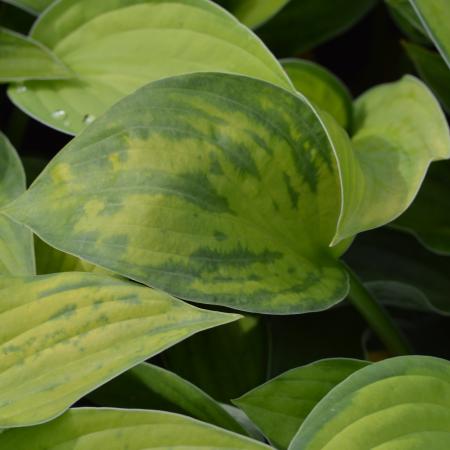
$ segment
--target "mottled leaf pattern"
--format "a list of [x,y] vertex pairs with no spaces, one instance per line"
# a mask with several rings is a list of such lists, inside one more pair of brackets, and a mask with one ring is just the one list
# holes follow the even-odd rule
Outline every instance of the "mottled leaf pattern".
[[193,419],[176,414],[156,411],[146,411],[130,410],[77,408],[69,411],[61,417],[47,424],[31,427],[24,429],[8,430],[0,434],[0,447],[5,449],[24,450],[58,450],[63,449],[91,450],[95,448],[106,448],[110,450],[124,450],[163,449],[184,450],[191,449],[214,450],[262,450],[271,448],[264,444]]
[[351,374],[369,363],[364,361],[348,359],[325,359],[302,367],[296,368],[282,374],[233,401],[236,405],[243,409],[250,418],[264,433],[273,445],[279,449],[286,449],[302,423],[317,403],[332,389]]
[[76,74],[76,79],[63,81],[32,81],[10,87],[9,94],[14,103],[34,117],[55,128],[75,135],[118,100],[148,82],[169,76],[194,72],[217,72],[237,73],[263,79],[288,89],[292,88],[288,78],[276,60],[257,37],[222,8],[206,0],[103,0],[97,3],[90,0],[61,0],[41,15],[31,32],[33,38],[49,48]]
[[349,450],[374,449],[381,450],[446,449],[450,440],[450,362],[441,359],[423,356],[407,356],[388,359],[361,369],[348,377],[321,400],[306,419],[289,447],[290,450],[343,449]]
[[41,238],[57,248],[133,279],[168,291],[182,298],[259,312],[293,313],[324,309],[343,298],[348,290],[346,271],[335,259],[336,252],[328,246],[335,232],[340,207],[339,180],[334,152],[322,123],[310,105],[301,98],[270,84],[250,78],[221,74],[194,74],[154,82],[115,105],[109,112],[76,138],[51,162],[25,195],[6,210],[10,215],[30,226]]
[[[0,213],[0,275],[31,275],[35,273],[35,268],[32,233],[22,225],[16,223]],[[25,174],[19,158],[15,150],[4,134],[0,132],[0,208],[9,203],[25,191]]]
[[41,80],[62,79],[71,78],[72,74],[48,49],[38,42],[30,38],[0,27],[0,82],[7,82],[22,81],[30,79]]
[[73,272],[53,275],[16,278],[0,276],[0,428],[30,425],[49,420],[62,412],[83,395],[124,371],[196,332],[234,320],[239,316],[200,310],[157,291],[112,278],[94,274]]

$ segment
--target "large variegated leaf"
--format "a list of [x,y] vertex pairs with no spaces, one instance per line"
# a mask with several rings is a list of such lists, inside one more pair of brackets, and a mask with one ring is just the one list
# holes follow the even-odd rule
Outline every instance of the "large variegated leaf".
[[0,277],[0,408],[0,428],[30,425],[48,420],[61,413],[80,397],[122,372],[198,331],[235,320],[238,316],[201,310],[154,290],[112,278],[88,273],[72,273],[19,278]]
[[450,29],[449,25],[450,21],[450,3],[446,0],[409,0],[420,19],[423,26],[426,30],[449,67],[450,69]]
[[56,450],[63,449],[91,450],[95,448],[105,448],[109,450],[129,450],[158,449],[184,450],[191,449],[216,450],[259,450],[270,449],[270,447],[248,438],[178,414],[155,411],[108,409],[80,408],[70,410],[62,416],[49,423],[23,429],[7,430],[0,434],[0,448],[19,450]]
[[[0,214],[0,275],[10,274],[11,275],[31,275],[35,273],[35,268],[32,233],[22,225],[16,223],[7,217]],[[4,134],[0,132],[0,208],[9,203],[25,191],[26,186],[25,175],[21,162],[15,150]]]
[[280,56],[289,56],[307,51],[316,46],[347,30],[365,15],[375,4],[377,0],[333,0],[331,4],[329,0],[290,0],[275,17],[258,30],[259,36]]
[[282,374],[233,401],[238,406],[243,409],[253,422],[259,427],[274,446],[279,449],[286,449],[302,423],[314,407],[329,391],[355,371],[367,365],[366,361],[347,359],[326,359],[302,367],[296,368]]
[[24,36],[4,28],[0,28],[0,82],[5,82],[22,81],[30,79],[41,80],[62,79],[71,78],[72,74],[50,51],[41,44],[29,37]]
[[447,113],[450,113],[450,70],[441,57],[435,52],[418,45],[407,43],[404,46],[409,56],[413,62],[417,71],[421,77],[431,89],[440,101]]
[[348,377],[321,400],[306,419],[289,447],[290,450],[342,449],[349,450],[374,449],[380,450],[447,449],[450,441],[450,362],[441,359],[422,356],[406,356],[386,360],[363,368]]
[[325,68],[317,64],[307,60],[295,59],[286,59],[281,61],[283,67],[289,76],[295,88],[309,99],[316,106],[332,115],[341,126],[345,128],[349,128],[351,124],[353,111],[352,98],[348,90],[341,81]]
[[291,0],[266,0],[262,2],[259,0],[219,0],[215,2],[218,3],[225,7],[243,23],[251,28],[255,28],[268,20],[273,16],[284,6]]
[[132,408],[161,410],[184,414],[238,433],[245,434],[244,429],[223,407],[207,394],[194,385],[175,374],[158,366],[142,363],[109,382],[88,395],[88,399],[98,405],[104,407]]
[[275,59],[258,38],[223,9],[207,0],[103,0],[97,3],[90,0],[63,0],[56,3],[41,15],[32,31],[31,36],[52,50],[77,76],[75,80],[57,81],[32,81],[9,88],[9,94],[14,103],[28,113],[51,126],[72,134],[77,133],[120,98],[151,81],[173,75],[194,72],[215,71],[237,73],[263,79],[286,88],[292,88],[288,78]]
[[341,204],[338,174],[334,152],[322,123],[313,109],[305,100],[273,85],[252,78],[221,74],[192,74],[154,82],[118,103],[105,115],[77,137],[51,162],[25,195],[6,210],[11,216],[29,225],[41,238],[57,248],[136,280],[191,300],[225,305],[244,310],[283,313],[302,312],[326,308],[343,298],[348,290],[347,274],[335,258],[337,251],[330,249],[329,244],[335,232]]
[[46,8],[55,0],[2,0],[21,8],[33,14],[37,14],[42,12]]
[[167,367],[201,388],[214,398],[225,403],[229,403],[231,399],[239,396],[258,385],[266,381],[269,362],[270,341],[266,325],[261,318],[250,316],[244,316],[241,320],[219,328],[212,329],[192,337],[172,347],[162,354],[162,359]]
[[[361,231],[377,227],[394,220],[411,204],[419,189],[430,163],[437,160],[450,158],[450,135],[446,119],[433,95],[423,83],[411,76],[406,76],[399,81],[375,87],[361,96],[355,103],[354,135],[352,141],[353,149],[347,148],[347,152],[341,151],[340,158],[344,195],[344,207],[334,242],[353,235]],[[337,149],[346,149],[343,145]]]

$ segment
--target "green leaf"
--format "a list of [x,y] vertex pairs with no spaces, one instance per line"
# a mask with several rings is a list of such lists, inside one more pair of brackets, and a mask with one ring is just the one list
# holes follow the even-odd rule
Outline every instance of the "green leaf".
[[416,196],[430,163],[437,160],[450,158],[450,135],[446,119],[434,97],[424,84],[412,76],[405,76],[400,81],[379,86],[371,89],[360,97],[355,104],[354,135],[352,140],[353,148],[340,153],[340,162],[344,194],[344,205],[334,243],[360,232],[377,227],[390,222],[406,210]]
[[101,447],[110,450],[120,450],[163,449],[184,450],[188,448],[210,450],[247,450],[270,449],[266,445],[250,439],[190,418],[171,413],[152,411],[105,409],[77,408],[70,411],[53,421],[46,424],[24,429],[7,430],[0,435],[0,447],[5,449],[24,450],[35,450],[39,449],[54,450],[74,448],[78,450],[90,450]]
[[0,82],[17,82],[31,79],[40,80],[63,79],[71,78],[73,74],[44,46],[30,37],[24,36],[5,28],[0,28]]
[[77,79],[62,81],[32,81],[10,87],[9,94],[13,102],[27,113],[52,127],[71,134],[77,133],[110,107],[116,101],[151,81],[174,75],[196,72],[218,72],[237,73],[265,80],[288,89],[292,89],[289,79],[273,56],[256,36],[222,8],[206,0],[103,0],[97,3],[90,0],[63,0],[56,3],[42,14],[33,28],[31,36],[52,50],[76,75]]
[[431,89],[440,101],[447,113],[450,113],[450,92],[448,88],[450,84],[450,71],[446,64],[438,54],[423,47],[409,43],[404,43],[404,46],[409,56],[413,62],[417,71],[421,77]]
[[[23,226],[0,214],[0,275],[33,275],[35,272],[33,241],[31,232]],[[19,158],[15,150],[5,135],[0,132],[0,208],[9,203],[25,191],[26,187],[25,174]]]
[[242,22],[242,23],[251,28],[255,28],[267,21],[286,5],[290,0],[268,0],[261,2],[258,0],[220,0],[215,2],[227,9]]
[[418,195],[409,209],[396,220],[392,225],[395,227],[409,232],[416,236],[429,250],[439,253],[450,255],[450,194],[448,181],[450,176],[450,162],[446,161],[431,164],[430,170]]
[[351,124],[353,109],[352,98],[347,88],[341,81],[325,68],[311,61],[298,59],[286,59],[281,61],[283,67],[290,78],[295,88],[304,95],[316,106],[332,115],[341,126],[345,128],[349,128]]
[[6,210],[9,215],[31,227],[44,241],[61,250],[140,282],[162,289],[182,298],[250,311],[285,313],[296,313],[324,309],[344,298],[348,290],[347,274],[335,256],[344,249],[330,249],[329,244],[334,234],[340,210],[339,178],[333,149],[324,126],[311,106],[303,99],[273,85],[252,78],[223,74],[193,74],[158,81],[150,84],[118,103],[60,152],[23,196]]
[[398,306],[422,310],[426,309],[443,314],[450,314],[450,300],[448,294],[450,290],[450,258],[446,256],[436,255],[423,248],[412,236],[389,229],[380,229],[359,236],[350,250],[344,257],[347,262],[378,297],[393,306]]
[[2,0],[4,1],[18,7],[23,9],[33,14],[38,14],[45,10],[51,3],[56,0]]
[[326,359],[288,371],[249,392],[240,398],[232,402],[243,409],[253,422],[259,427],[274,446],[281,449],[286,449],[292,439],[305,419],[314,407],[329,391],[355,371],[367,365],[365,361],[346,359]]
[[450,440],[450,362],[441,359],[424,356],[405,356],[385,360],[365,367],[351,375],[320,401],[306,419],[289,447],[290,450],[338,449],[352,450],[371,449],[383,450],[446,449]]
[[157,291],[108,277],[87,273],[72,273],[19,278],[0,277],[1,304],[0,312],[0,428],[23,426],[44,422],[62,413],[65,409],[88,392],[133,366],[196,332],[235,320],[238,316],[200,310]]
[[88,399],[98,405],[104,407],[108,407],[144,409],[153,409],[184,414],[200,420],[238,433],[245,434],[245,432],[239,423],[234,419],[212,398],[200,389],[177,375],[155,365],[144,363],[133,368],[89,394]]
[[283,57],[305,52],[347,30],[363,17],[375,4],[377,0],[334,0],[331,7],[329,0],[292,0],[271,20],[257,31],[262,40],[277,54]]
[[450,69],[450,31],[449,27],[450,19],[450,5],[448,0],[410,0],[411,4],[419,17],[423,26],[427,31],[430,37],[434,43]]
[[240,321],[215,329],[209,330],[204,333],[192,337],[166,351],[162,356],[167,367],[201,388],[217,400],[224,402],[228,402],[233,398],[241,395],[266,380],[268,361],[267,355],[269,348],[267,331],[263,322],[256,317],[245,316]]

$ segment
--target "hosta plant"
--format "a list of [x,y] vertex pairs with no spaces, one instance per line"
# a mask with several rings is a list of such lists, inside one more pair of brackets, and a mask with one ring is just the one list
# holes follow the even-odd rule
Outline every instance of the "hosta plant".
[[[450,448],[449,281],[450,277],[449,130],[446,114],[449,107],[450,4],[444,0],[312,1],[106,0],[98,3],[86,0],[10,1],[0,4],[0,66],[2,131],[0,135],[0,449],[226,449],[433,450]],[[381,33],[380,49],[364,48],[365,59],[355,57],[353,77],[347,74],[348,41],[370,41]],[[388,50],[403,63],[385,71]],[[326,66],[343,73],[345,83]]]

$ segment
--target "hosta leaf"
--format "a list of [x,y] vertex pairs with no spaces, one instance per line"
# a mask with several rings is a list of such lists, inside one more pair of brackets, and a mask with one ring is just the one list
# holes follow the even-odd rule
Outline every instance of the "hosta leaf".
[[122,372],[198,331],[235,320],[238,316],[200,310],[157,291],[108,277],[87,273],[74,273],[18,278],[4,277],[0,279],[0,386],[0,428],[30,425],[45,421],[61,413],[80,397]]
[[290,450],[341,449],[351,450],[372,449],[382,450],[445,449],[450,441],[450,362],[441,359],[423,356],[405,356],[382,361],[363,368],[348,377],[321,400],[306,419],[289,447]]
[[13,5],[20,7],[33,14],[37,14],[42,12],[46,8],[56,0],[2,0]]
[[9,94],[14,103],[32,116],[57,129],[74,134],[78,132],[111,106],[117,100],[151,81],[174,75],[193,72],[225,72],[238,73],[266,80],[291,90],[289,79],[275,59],[258,38],[223,9],[206,0],[103,0],[99,3],[88,0],[62,0],[55,4],[41,15],[32,31],[31,36],[51,49],[78,77],[74,80],[47,82],[33,81],[10,87]]
[[245,434],[245,432],[239,423],[233,418],[212,398],[194,385],[173,373],[154,365],[144,363],[133,368],[89,394],[89,400],[100,406],[116,407],[121,408],[154,409],[184,414],[238,433]]
[[340,160],[345,201],[336,236],[335,243],[358,232],[380,226],[393,220],[406,210],[418,192],[429,165],[433,160],[450,158],[450,136],[446,119],[434,97],[423,83],[411,76],[405,76],[400,81],[375,87],[361,96],[355,103],[354,135],[352,140],[353,148],[351,154],[340,154]]
[[60,79],[71,78],[72,74],[51,52],[41,44],[29,37],[21,35],[13,31],[4,28],[0,28],[0,82],[21,81],[30,79],[41,80]]
[[250,418],[264,433],[275,447],[281,449],[287,448],[291,440],[297,432],[300,426],[317,403],[332,389],[351,374],[369,363],[364,361],[345,359],[329,359],[320,361],[288,371],[249,392],[240,398],[232,401],[245,411]]
[[244,24],[251,28],[255,28],[265,22],[273,16],[284,6],[292,0],[268,0],[261,2],[258,0],[221,0],[216,2],[226,8]]
[[317,114],[305,100],[273,85],[252,78],[221,74],[193,74],[154,82],[123,100],[71,142],[46,168],[25,195],[6,209],[11,216],[27,224],[45,241],[57,248],[133,279],[165,290],[183,298],[251,311],[289,313],[324,309],[342,299],[348,291],[347,275],[329,245],[335,230],[340,208],[339,179],[332,146]]
[[289,56],[293,54],[304,52],[320,44],[345,31],[363,17],[375,4],[377,0],[333,0],[332,6],[328,0],[291,0],[274,18],[258,30],[258,34],[269,47],[281,56]]
[[265,381],[267,374],[269,343],[267,330],[262,320],[256,317],[246,316],[243,319],[220,328],[212,329],[188,339],[167,350],[162,356],[167,367],[201,388],[216,399],[227,403],[233,398],[239,396]]
[[177,450],[195,449],[214,450],[247,450],[270,449],[266,445],[245,437],[184,416],[166,412],[130,410],[78,408],[70,410],[64,415],[49,423],[24,429],[8,430],[0,434],[0,447],[17,450],[56,450],[63,449],[91,450],[95,448],[105,448],[112,450],[172,449]]
[[[450,257],[432,254],[425,249],[409,235],[388,229],[380,229],[359,236],[350,250],[345,256],[346,261],[367,284],[376,292],[378,297],[382,297],[392,305],[399,306],[404,302],[403,307],[417,309],[418,301],[421,309],[427,308],[443,314],[450,314],[450,299],[448,293],[450,289]],[[392,296],[397,292],[395,303]]]
[[319,108],[331,114],[342,127],[349,128],[352,118],[352,99],[348,90],[341,81],[325,68],[313,62],[299,59],[287,59],[281,61],[283,67],[287,73],[296,89],[304,95],[314,104]]
[[432,90],[440,101],[446,111],[450,114],[450,92],[448,88],[450,84],[450,70],[442,59],[438,54],[423,47],[409,43],[404,44],[404,45],[410,58],[411,58],[417,71],[421,77]]
[[426,30],[449,67],[450,69],[450,30],[449,26],[450,20],[450,5],[448,0],[409,0],[420,19],[423,26]]
[[[32,235],[29,230],[23,226],[0,214],[0,275],[10,274],[11,275],[31,275],[35,273],[35,267]],[[21,162],[15,150],[4,134],[0,132],[0,208],[9,203],[25,191],[26,186],[25,175]]]

